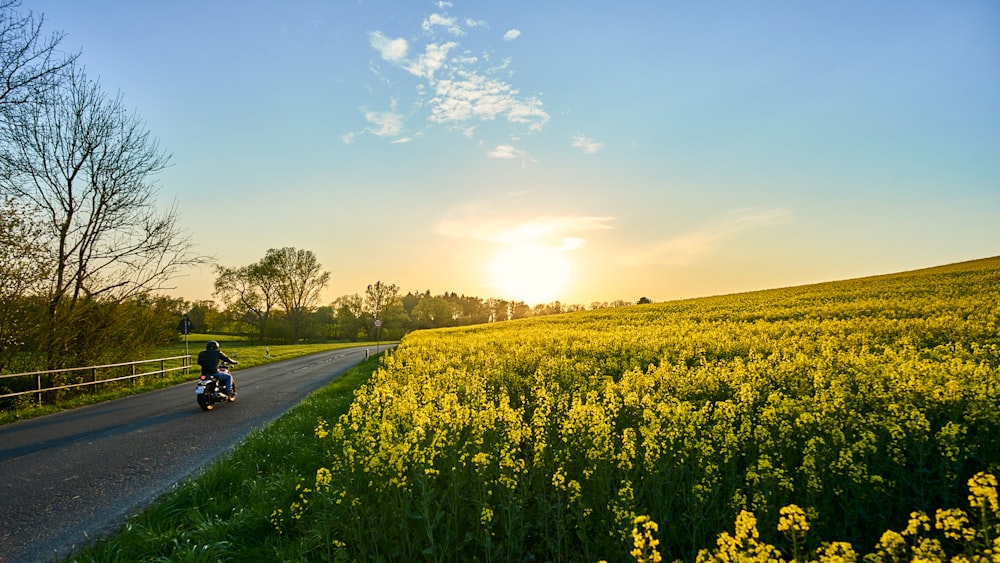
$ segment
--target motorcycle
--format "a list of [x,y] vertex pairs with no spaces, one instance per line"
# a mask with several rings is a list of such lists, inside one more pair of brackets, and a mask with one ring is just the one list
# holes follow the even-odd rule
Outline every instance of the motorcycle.
[[[213,410],[215,403],[228,402],[234,402],[236,399],[236,382],[234,377],[232,380],[232,385],[231,394],[227,396],[224,392],[225,385],[215,374],[210,375],[201,375],[197,381],[195,391],[197,402],[201,409],[206,411]],[[231,374],[230,365],[223,361],[218,368],[218,372],[223,373]]]

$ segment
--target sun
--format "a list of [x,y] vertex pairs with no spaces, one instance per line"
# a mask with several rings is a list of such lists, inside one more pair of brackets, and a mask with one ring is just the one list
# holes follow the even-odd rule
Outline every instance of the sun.
[[530,305],[545,304],[558,300],[570,283],[573,269],[564,249],[533,243],[520,243],[505,247],[496,254],[489,266],[489,271],[494,289],[498,291],[504,299],[518,300]]

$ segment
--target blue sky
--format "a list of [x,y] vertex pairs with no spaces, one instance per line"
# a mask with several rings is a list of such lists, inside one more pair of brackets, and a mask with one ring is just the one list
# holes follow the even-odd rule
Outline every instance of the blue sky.
[[[271,248],[290,246],[312,250],[333,276],[327,299],[358,292],[377,279],[409,290],[575,303],[648,297],[656,301],[826,281],[919,268],[1000,254],[1000,3],[990,1],[528,2],[316,1],[252,2],[26,0],[22,8],[44,13],[48,29],[65,31],[64,48],[81,50],[88,73],[140,114],[173,162],[158,179],[163,206],[175,202],[200,251],[230,266],[250,264]],[[207,268],[177,280],[176,296],[211,299],[212,271]]]

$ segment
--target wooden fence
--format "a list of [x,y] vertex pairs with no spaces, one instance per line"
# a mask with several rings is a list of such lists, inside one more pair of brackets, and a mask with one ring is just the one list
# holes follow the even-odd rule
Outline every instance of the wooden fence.
[[[37,394],[38,403],[42,404],[42,397],[44,393],[93,385],[96,391],[96,386],[103,383],[130,380],[146,376],[161,374],[190,369],[190,354],[172,357],[105,365],[51,370],[13,374],[0,375],[0,381],[15,378],[34,378],[35,382],[34,388],[0,395],[0,399],[32,394]],[[56,375],[65,374],[72,378],[73,373],[84,373],[83,377],[77,377],[75,382],[43,387],[43,380],[51,378]],[[103,376],[119,368],[124,368],[125,375],[120,375],[98,379],[100,371]],[[142,370],[150,364],[160,368],[149,371]],[[181,361],[179,366],[167,367],[167,363]],[[89,371],[90,379],[86,379]]]

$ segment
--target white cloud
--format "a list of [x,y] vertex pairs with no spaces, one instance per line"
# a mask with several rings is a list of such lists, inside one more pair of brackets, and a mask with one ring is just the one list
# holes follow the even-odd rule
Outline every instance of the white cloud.
[[473,74],[462,80],[440,80],[435,87],[435,97],[430,100],[432,107],[431,120],[440,123],[461,122],[476,118],[484,120],[493,120],[509,106],[509,101],[512,97],[511,87],[507,84],[497,81],[491,81],[479,75]]
[[772,209],[754,209],[735,211],[718,221],[706,225],[701,228],[655,244],[626,258],[626,262],[635,265],[643,265],[651,263],[672,264],[684,264],[699,256],[711,253],[727,241],[744,232],[787,222],[791,217],[791,212],[785,209],[776,208]]
[[449,18],[435,12],[423,20],[422,27],[425,32],[432,32],[434,27],[437,26],[444,27],[450,34],[458,36],[466,35],[464,31],[457,23],[457,18]]
[[488,73],[497,73],[505,70],[510,67],[512,60],[510,57],[504,57],[499,65],[496,65],[488,69]]
[[477,73],[466,73],[458,80],[449,79],[438,81],[435,88],[435,97],[430,100],[432,111],[430,121],[446,124],[456,124],[473,119],[486,120],[493,120],[502,115],[511,123],[527,124],[530,131],[539,131],[551,117],[543,110],[541,100],[534,98],[523,100],[517,97],[518,92],[509,84],[502,81],[489,79]]
[[532,98],[525,100],[511,100],[511,107],[507,114],[508,122],[527,124],[530,131],[540,131],[550,118],[548,114],[542,107],[542,102],[536,98]]
[[355,132],[349,132],[340,136],[340,140],[341,139],[343,143],[349,145],[354,143],[355,137]]
[[522,167],[526,167],[528,162],[535,162],[526,150],[519,149],[509,144],[501,144],[486,153],[486,156],[490,158],[507,159],[513,160],[516,159],[520,159]]
[[544,215],[526,219],[504,216],[494,211],[494,205],[483,202],[476,202],[452,211],[447,218],[437,223],[435,231],[439,234],[453,238],[477,240],[501,244],[519,244],[534,243],[543,244],[563,250],[574,250],[585,244],[586,240],[580,236],[585,233],[612,229],[613,217],[603,216],[575,216],[571,215],[557,216]]
[[508,159],[513,159],[523,157],[525,152],[517,149],[512,145],[500,145],[486,154],[491,158]]
[[409,46],[406,40],[401,38],[395,39],[390,39],[378,31],[369,33],[369,41],[372,47],[378,51],[383,59],[391,62],[398,63],[405,60],[407,55]]
[[573,136],[571,144],[572,147],[581,149],[586,154],[594,154],[605,145],[581,134],[577,134]]
[[444,64],[447,59],[448,51],[457,45],[454,41],[442,44],[429,44],[425,46],[425,53],[419,56],[415,62],[405,65],[406,70],[417,76],[433,81],[435,72],[439,70]]
[[[470,138],[478,122],[500,121],[519,126],[530,132],[540,132],[551,118],[538,95],[524,95],[504,78],[513,75],[511,58],[503,57],[499,66],[490,61],[495,58],[490,50],[479,51],[459,45],[458,39],[446,42],[428,42],[426,37],[433,37],[438,30],[444,30],[463,41],[470,30],[489,27],[485,21],[451,16],[447,11],[452,7],[448,1],[437,2],[438,11],[424,17],[421,24],[425,39],[411,43],[402,38],[392,38],[379,31],[369,33],[369,42],[383,60],[421,79],[410,92],[415,92],[417,99],[408,103],[412,111],[422,113],[429,123],[443,125]],[[402,119],[397,115],[364,112],[365,117],[375,127],[365,130],[379,136],[396,136],[402,129]],[[501,146],[486,154],[494,158],[527,159],[527,153],[510,148],[505,152],[503,142],[510,143],[510,136],[504,141],[495,138],[487,143],[495,145],[499,140]],[[383,69],[374,61],[370,66],[373,73],[387,87],[393,87]],[[503,36],[507,42],[520,37],[520,30],[511,28]]]
[[370,123],[376,127],[365,129],[377,136],[383,137],[396,136],[402,131],[403,125],[403,120],[401,115],[391,111],[385,112],[380,112],[368,111],[364,113],[365,119]]

